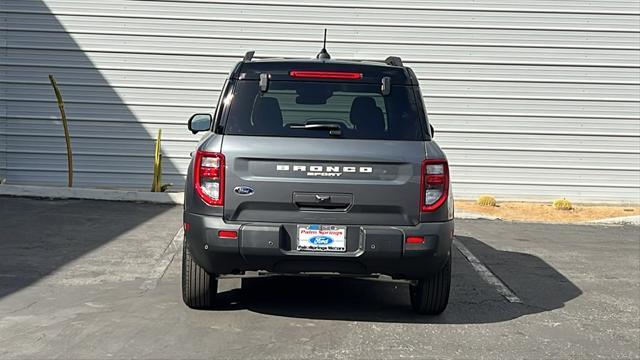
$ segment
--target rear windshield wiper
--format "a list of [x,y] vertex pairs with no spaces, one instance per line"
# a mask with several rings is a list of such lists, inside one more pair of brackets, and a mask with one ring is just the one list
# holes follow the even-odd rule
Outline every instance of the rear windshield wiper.
[[307,123],[305,124],[289,124],[289,128],[294,129],[320,130],[329,130],[329,134],[333,136],[341,136],[341,125],[337,123]]

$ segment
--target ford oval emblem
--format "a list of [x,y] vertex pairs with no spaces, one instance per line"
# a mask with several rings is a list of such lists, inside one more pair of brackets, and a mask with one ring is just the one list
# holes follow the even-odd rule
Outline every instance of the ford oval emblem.
[[239,195],[245,196],[249,196],[253,194],[254,193],[254,189],[248,186],[239,186],[234,188],[234,192],[238,194]]
[[333,243],[334,242],[332,238],[331,237],[323,236],[313,236],[315,237],[311,237],[308,241],[313,244],[316,245],[329,245]]

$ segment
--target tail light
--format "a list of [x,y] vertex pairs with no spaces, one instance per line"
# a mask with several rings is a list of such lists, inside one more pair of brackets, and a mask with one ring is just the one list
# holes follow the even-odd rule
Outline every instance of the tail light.
[[421,186],[421,210],[424,212],[429,212],[437,209],[447,200],[449,189],[449,172],[447,160],[426,160],[422,163]]
[[194,185],[196,192],[203,201],[209,205],[214,206],[222,206],[224,203],[224,173],[225,163],[223,154],[199,151],[196,152],[194,172]]

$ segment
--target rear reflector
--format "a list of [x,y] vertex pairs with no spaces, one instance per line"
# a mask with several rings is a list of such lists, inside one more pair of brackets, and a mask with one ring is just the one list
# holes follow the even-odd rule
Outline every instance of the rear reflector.
[[292,70],[290,72],[290,76],[296,78],[312,78],[331,79],[354,80],[358,80],[362,78],[362,73],[348,72],[340,72],[318,71],[310,71]]
[[424,243],[425,241],[424,237],[418,236],[408,236],[410,237],[406,237],[406,243],[417,244]]
[[236,239],[238,238],[238,234],[237,231],[229,230],[219,230],[218,232],[218,236],[219,238]]

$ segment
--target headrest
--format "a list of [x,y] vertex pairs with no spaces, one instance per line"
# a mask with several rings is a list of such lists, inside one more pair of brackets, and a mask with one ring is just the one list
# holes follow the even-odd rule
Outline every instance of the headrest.
[[256,100],[252,114],[253,124],[255,128],[266,133],[272,133],[281,131],[283,126],[282,112],[277,98],[260,96]]
[[385,125],[383,112],[377,105],[375,101],[372,97],[366,97],[362,96],[354,98],[350,112],[350,120],[360,134],[364,137],[370,137],[374,138],[383,135],[385,131]]

